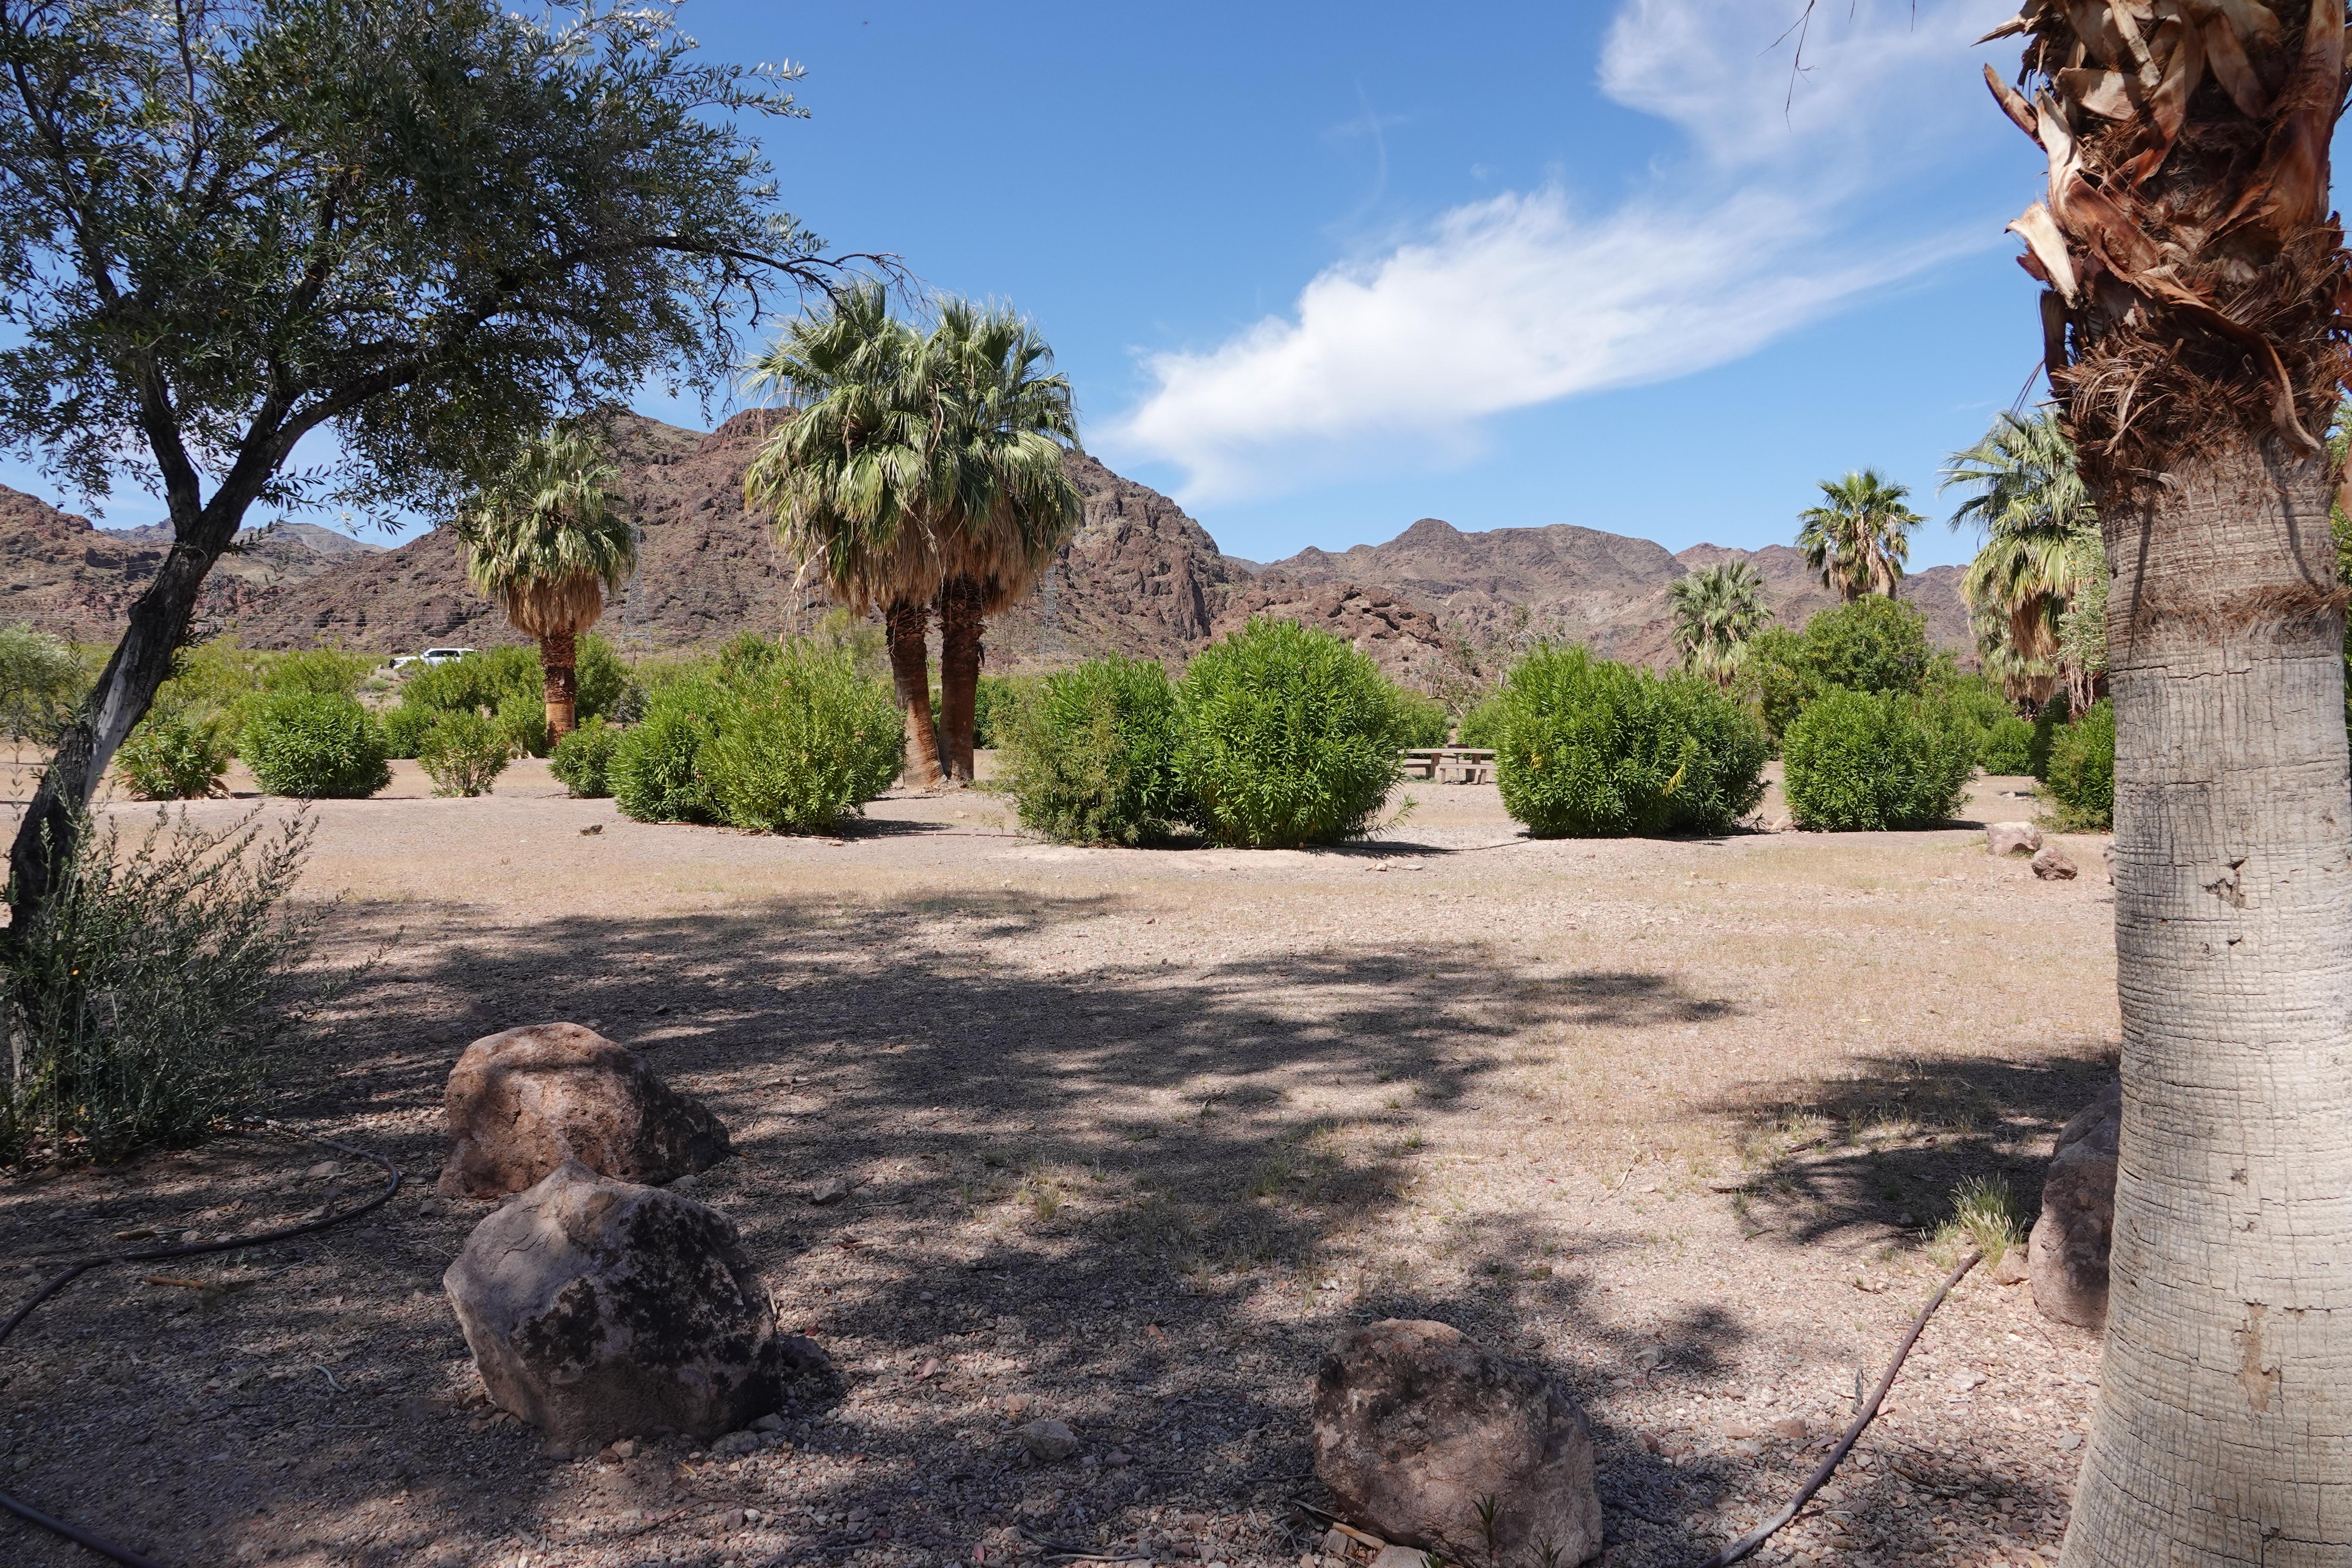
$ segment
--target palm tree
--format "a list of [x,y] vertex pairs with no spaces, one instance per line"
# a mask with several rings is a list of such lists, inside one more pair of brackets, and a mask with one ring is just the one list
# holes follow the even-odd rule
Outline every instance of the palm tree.
[[929,379],[921,334],[891,315],[884,289],[869,284],[845,290],[824,308],[791,322],[776,342],[750,366],[746,381],[808,399],[757,455],[743,479],[746,505],[775,515],[784,544],[821,575],[831,596],[860,614],[883,613],[896,691],[907,721],[909,783],[929,788],[940,779],[940,751],[930,709],[927,637],[931,608],[945,576],[938,523],[954,502],[954,475],[943,469],[934,423],[941,410]]
[[1674,615],[1673,647],[1686,668],[1706,676],[1718,686],[1727,685],[1745,658],[1748,641],[1769,617],[1762,600],[1763,581],[1755,567],[1746,561],[1728,561],[1693,572],[1671,584],[1668,593]]
[[1821,574],[1823,584],[1837,590],[1842,602],[1851,602],[1868,592],[1895,597],[1907,552],[1909,531],[1925,520],[1904,505],[1908,488],[1890,482],[1873,469],[1864,469],[1834,481],[1819,481],[1827,503],[1801,512],[1798,542],[1811,569]]
[[601,619],[606,593],[619,591],[635,566],[635,531],[613,501],[618,476],[602,443],[576,427],[557,427],[529,444],[508,472],[482,493],[472,511],[457,524],[473,585],[502,608],[515,628],[539,642],[546,717],[551,741],[572,731],[576,714],[576,638]]
[[1082,498],[1065,466],[1065,451],[1076,446],[1076,416],[1067,377],[1049,373],[1052,352],[1035,330],[1009,310],[948,301],[924,344],[928,373],[947,412],[942,420],[942,465],[954,474],[955,506],[940,529],[948,568],[938,599],[941,630],[942,743],[950,777],[964,784],[972,782],[976,695],[985,619],[1025,595],[1082,517]]
[[1976,490],[1955,510],[1949,524],[1956,530],[1970,521],[1979,527],[1983,542],[1961,583],[1967,604],[2002,615],[2008,622],[2007,646],[2016,658],[2029,665],[2053,661],[2059,652],[2061,618],[2085,584],[2081,573],[2095,559],[2084,543],[2096,538],[2097,518],[2076,467],[2074,451],[2053,410],[2045,407],[2028,418],[2003,411],[1981,441],[1948,458],[1940,489],[1968,487]]
[[2344,598],[2326,519],[2341,472],[2318,438],[2346,374],[2343,314],[2352,272],[2331,207],[2330,150],[2341,108],[2347,35],[2344,0],[2075,0],[2028,5],[1995,35],[2023,37],[2022,92],[1987,66],[1996,101],[2047,157],[2047,178],[2016,223],[2040,297],[2045,366],[2112,563],[2107,655],[2116,722],[2114,878],[2123,1096],[2109,1300],[2099,1394],[2061,1562],[2063,1568],[2136,1568],[2160,1563],[2306,1568],[2342,1562],[2352,1522],[2352,1058],[2345,1048],[2345,999],[2352,994],[2352,778],[2344,714]]

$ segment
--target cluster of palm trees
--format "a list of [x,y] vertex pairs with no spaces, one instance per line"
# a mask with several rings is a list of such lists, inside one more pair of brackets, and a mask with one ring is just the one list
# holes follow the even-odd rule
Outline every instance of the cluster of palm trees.
[[[775,517],[783,541],[841,603],[862,615],[880,611],[908,740],[908,782],[920,787],[972,782],[975,710],[985,618],[1021,599],[1080,520],[1083,501],[1062,460],[1077,444],[1072,390],[1036,329],[1008,309],[943,300],[928,327],[896,317],[881,287],[857,287],[795,321],[748,367],[747,383],[799,400],[746,472],[746,504]],[[635,567],[635,532],[614,500],[618,477],[601,441],[583,427],[562,426],[534,441],[457,526],[473,583],[540,645],[551,739],[574,728],[576,643]],[[927,639],[934,613],[941,628],[941,714],[931,714]]]
[[2091,495],[2077,470],[2075,451],[2051,408],[2027,415],[2002,413],[1982,440],[1948,459],[1942,488],[1973,489],[1950,519],[1953,528],[1974,522],[1983,542],[1962,581],[1962,595],[1969,606],[1981,665],[2016,700],[2044,702],[2063,681],[2076,710],[2088,706],[2105,664],[2104,618],[2106,561]]

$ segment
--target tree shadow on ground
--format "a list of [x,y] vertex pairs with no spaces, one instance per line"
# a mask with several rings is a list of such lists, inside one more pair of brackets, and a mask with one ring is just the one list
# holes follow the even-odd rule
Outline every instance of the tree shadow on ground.
[[[991,960],[973,934],[1074,931],[1118,913],[1116,899],[969,893],[868,907],[782,898],[721,914],[575,917],[499,930],[464,908],[344,906],[341,931],[354,954],[395,921],[425,932],[370,976],[291,1088],[285,1111],[392,1155],[413,1184],[386,1212],[301,1245],[230,1261],[259,1283],[192,1302],[121,1276],[57,1301],[8,1348],[16,1394],[55,1415],[18,1489],[138,1545],[167,1541],[212,1561],[270,1531],[353,1563],[478,1562],[501,1539],[677,1562],[682,1534],[749,1504],[780,1515],[782,1526],[709,1538],[684,1561],[832,1561],[879,1540],[966,1558],[982,1533],[1013,1525],[1087,1540],[1133,1505],[1183,1510],[1211,1554],[1295,1552],[1285,1500],[1314,1493],[1303,1413],[1305,1373],[1346,1325],[1393,1314],[1436,1315],[1490,1344],[1525,1349],[1533,1326],[1573,1351],[1553,1367],[1580,1389],[1651,1344],[1668,1375],[1706,1376],[1740,1331],[1719,1310],[1635,1335],[1593,1300],[1589,1281],[1552,1275],[1531,1232],[1503,1225],[1473,1237],[1462,1287],[1330,1275],[1329,1239],[1398,1211],[1421,1126],[1498,1066],[1507,1038],[1549,1023],[1624,1027],[1724,1016],[1733,1005],[1638,971],[1517,976],[1477,944],[1374,946],[1176,967],[1069,956],[1025,969]],[[794,1412],[786,1450],[743,1459],[555,1465],[521,1431],[446,1401],[469,1381],[437,1278],[482,1209],[423,1203],[445,1149],[437,1102],[457,1049],[483,1033],[555,1017],[596,1026],[719,1110],[739,1152],[695,1189],[736,1222],[790,1331],[812,1333],[837,1361],[844,1390]],[[240,1143],[69,1178],[0,1200],[25,1258],[52,1256],[130,1225],[247,1228],[317,1191],[284,1178],[308,1163],[302,1151]],[[1087,1445],[1087,1463],[1034,1466],[1011,1434],[1024,1413],[1066,1419]],[[147,1488],[95,1482],[82,1458],[132,1451]],[[67,1562],[71,1551],[8,1523],[0,1535],[25,1563]],[[842,1203],[812,1205],[810,1184],[837,1174],[855,1184]],[[1578,1240],[1588,1262],[1637,1240],[1601,1231]]]

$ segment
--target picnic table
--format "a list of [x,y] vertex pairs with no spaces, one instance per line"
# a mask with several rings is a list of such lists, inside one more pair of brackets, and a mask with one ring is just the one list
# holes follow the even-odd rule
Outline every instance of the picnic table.
[[1451,747],[1409,749],[1401,752],[1405,776],[1446,784],[1486,784],[1494,782],[1496,752],[1490,749]]

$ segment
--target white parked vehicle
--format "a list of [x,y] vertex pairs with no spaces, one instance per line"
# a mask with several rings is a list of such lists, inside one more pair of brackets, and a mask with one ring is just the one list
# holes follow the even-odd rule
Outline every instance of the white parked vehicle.
[[391,668],[397,672],[416,666],[428,667],[453,662],[478,650],[468,647],[446,647],[426,648],[419,655],[395,656],[391,662]]

